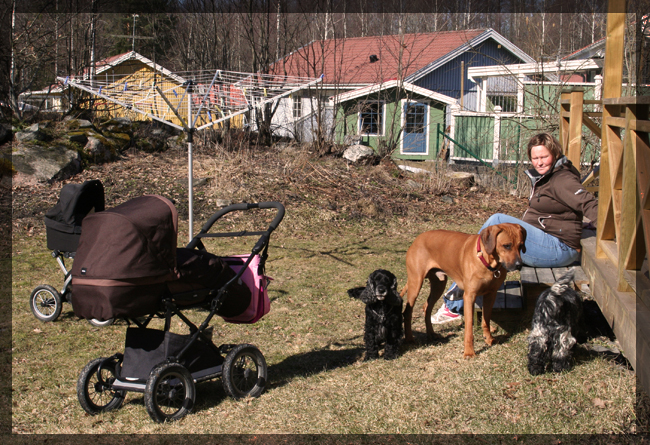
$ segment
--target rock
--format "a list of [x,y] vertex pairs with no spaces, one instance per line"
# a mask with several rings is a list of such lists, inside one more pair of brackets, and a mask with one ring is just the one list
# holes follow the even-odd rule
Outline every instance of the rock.
[[171,136],[166,139],[166,145],[167,149],[172,149],[181,150],[185,148],[184,139],[177,136]]
[[441,195],[441,200],[446,203],[450,204],[454,204],[455,201],[454,198],[448,195],[443,195],[442,197]]
[[353,145],[346,149],[343,154],[343,158],[344,158],[352,162],[366,162],[372,160],[376,157],[374,151],[371,147],[360,145]]
[[475,184],[476,180],[475,181],[475,176],[473,173],[463,172],[449,172],[445,174],[452,184],[461,187],[470,187]]
[[81,160],[78,152],[60,146],[48,147],[42,147],[38,145],[31,146],[22,146],[10,155],[5,155],[5,157],[10,159],[16,172],[14,179],[14,184],[27,184],[39,182],[50,182],[57,180],[65,179],[81,171]]
[[88,156],[96,162],[103,162],[110,161],[113,157],[110,149],[99,139],[90,135],[86,144],[83,149],[84,154]]
[[221,207],[226,207],[232,204],[232,201],[227,199],[216,199],[215,204],[216,202],[216,206]]
[[209,178],[193,178],[193,179],[192,183],[193,187],[199,187],[204,186],[208,184],[210,180]]
[[405,185],[410,189],[416,190],[420,190],[424,187],[421,184],[411,179],[407,179]]
[[29,129],[17,132],[15,135],[16,140],[21,142],[44,141],[48,139],[46,135],[39,129],[39,125],[37,123],[30,126]]
[[106,129],[107,131],[116,132],[126,132],[132,130],[132,122],[129,118],[123,117],[116,117],[102,124],[102,128]]
[[73,133],[68,133],[67,136],[70,142],[78,143],[82,145],[86,145],[88,141],[88,138],[85,133],[81,132],[71,132]]
[[71,118],[65,120],[65,125],[67,129],[72,130],[84,129],[88,128],[92,128],[92,124],[90,121],[83,119],[77,119]]

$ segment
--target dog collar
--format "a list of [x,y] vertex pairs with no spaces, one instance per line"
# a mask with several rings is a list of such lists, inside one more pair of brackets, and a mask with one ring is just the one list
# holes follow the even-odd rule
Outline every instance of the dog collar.
[[477,240],[477,256],[485,266],[486,268],[492,272],[493,272],[494,278],[499,278],[501,274],[500,270],[498,268],[494,268],[490,266],[484,258],[482,254],[480,243],[480,237],[478,237]]

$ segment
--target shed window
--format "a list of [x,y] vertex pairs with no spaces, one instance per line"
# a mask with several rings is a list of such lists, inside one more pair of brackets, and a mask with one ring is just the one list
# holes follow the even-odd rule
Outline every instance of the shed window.
[[302,98],[298,97],[294,97],[293,100],[293,118],[296,119],[300,118],[302,115]]
[[373,135],[383,135],[383,103],[379,102],[365,102],[360,103],[359,120],[359,124],[360,134]]

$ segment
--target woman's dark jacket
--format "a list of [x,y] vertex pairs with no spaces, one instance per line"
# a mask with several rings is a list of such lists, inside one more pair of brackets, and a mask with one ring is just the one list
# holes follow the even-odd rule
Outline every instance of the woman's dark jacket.
[[522,220],[558,238],[570,247],[579,250],[582,230],[583,214],[595,225],[597,217],[597,201],[593,195],[585,190],[580,181],[580,175],[578,171],[566,157],[562,155],[556,162],[551,170],[544,175],[539,175],[535,169],[530,169],[525,172],[531,180],[532,188],[528,208],[524,214]]

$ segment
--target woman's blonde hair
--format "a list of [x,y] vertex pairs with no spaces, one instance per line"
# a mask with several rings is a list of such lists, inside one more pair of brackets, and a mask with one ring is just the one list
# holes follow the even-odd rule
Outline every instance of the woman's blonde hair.
[[559,159],[563,155],[563,151],[561,146],[558,140],[550,134],[546,133],[541,133],[532,137],[529,142],[527,148],[527,152],[529,160],[531,160],[531,153],[532,147],[541,145],[546,147],[549,151],[555,160]]

